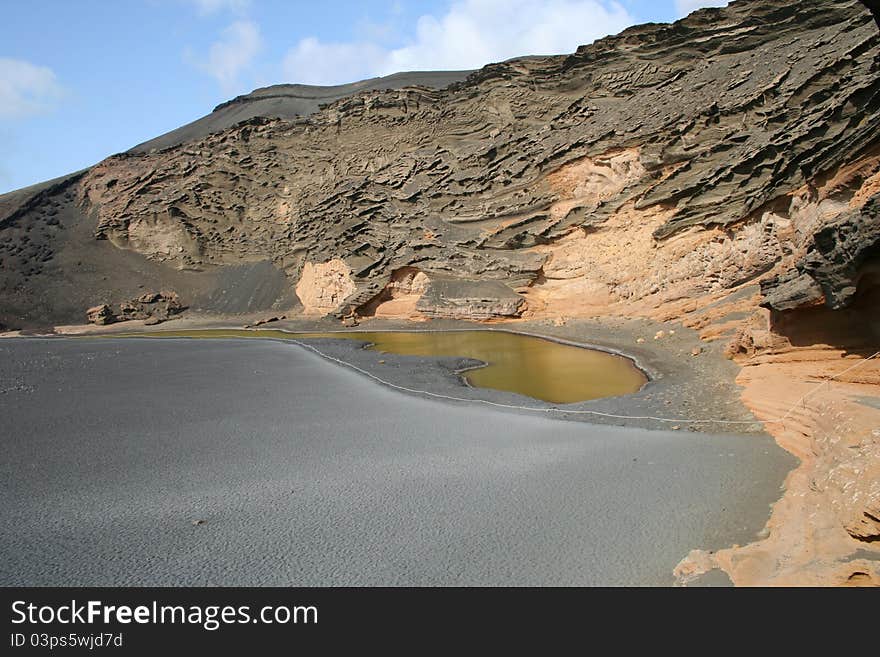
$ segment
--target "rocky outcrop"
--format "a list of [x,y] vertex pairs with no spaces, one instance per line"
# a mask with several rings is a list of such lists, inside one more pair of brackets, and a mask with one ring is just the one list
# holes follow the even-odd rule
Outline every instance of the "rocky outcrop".
[[102,304],[91,307],[86,310],[86,317],[88,322],[97,325],[103,325],[110,324],[116,321],[116,318],[110,305],[108,304]]
[[417,302],[416,307],[424,316],[484,320],[519,316],[525,303],[525,299],[500,282],[439,278],[430,281],[424,293]]
[[244,121],[261,118],[295,119],[317,112],[322,106],[364,91],[375,91],[417,86],[441,89],[453,83],[465,80],[471,71],[421,71],[417,72],[404,72],[342,85],[322,86],[295,84],[283,84],[259,89],[218,105],[212,113],[198,120],[136,146],[129,152],[146,153],[172,147],[228,129]]
[[179,314],[185,310],[177,294],[171,290],[161,292],[148,292],[128,301],[119,304],[115,309],[108,304],[101,304],[90,308],[86,311],[87,321],[94,324],[103,325],[124,321],[135,320],[144,320],[145,324],[152,325],[166,321]]
[[789,270],[782,274],[765,279],[760,284],[761,292],[764,298],[762,304],[766,307],[781,311],[807,307],[823,303],[825,299],[822,289],[810,275],[795,270]]
[[351,277],[351,269],[345,262],[339,259],[334,259],[324,263],[305,263],[302,274],[296,288],[296,292],[306,314],[326,315],[338,308],[343,301],[356,291],[356,287]]
[[861,208],[855,208],[841,214],[829,222],[822,225],[811,237],[805,253],[796,264],[795,268],[762,283],[762,292],[765,297],[764,305],[775,310],[790,310],[824,301],[828,307],[836,310],[850,306],[863,279],[863,287],[877,283],[880,272],[880,193],[868,199]]
[[415,319],[423,317],[416,307],[428,287],[430,279],[425,273],[415,267],[403,267],[392,272],[389,281],[380,293],[361,306],[356,309],[356,313],[363,316],[389,316],[399,318]]
[[871,198],[861,210],[849,212],[817,231],[799,269],[812,278],[822,288],[828,307],[835,310],[847,307],[852,303],[859,288],[874,284],[880,267],[880,194]]

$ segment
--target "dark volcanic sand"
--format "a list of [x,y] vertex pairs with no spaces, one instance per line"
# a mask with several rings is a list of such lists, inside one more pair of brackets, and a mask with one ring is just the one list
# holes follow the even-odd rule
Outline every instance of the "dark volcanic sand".
[[0,439],[3,453],[0,495],[0,585],[121,585],[672,584],[671,569],[692,547],[715,548],[752,539],[764,524],[791,461],[767,436],[723,436],[590,425],[423,399],[398,393],[293,345],[262,341],[8,339],[0,342]]

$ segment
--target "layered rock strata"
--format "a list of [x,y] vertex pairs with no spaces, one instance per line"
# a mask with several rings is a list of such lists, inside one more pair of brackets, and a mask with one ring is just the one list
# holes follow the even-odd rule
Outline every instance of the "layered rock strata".
[[[626,208],[635,216],[663,217],[645,237],[654,246],[697,229],[742,242],[768,214],[783,220],[792,196],[873,153],[878,133],[877,29],[863,5],[847,0],[782,5],[764,0],[742,0],[725,9],[704,9],[675,24],[638,26],[580,49],[570,56],[524,58],[490,65],[443,89],[420,86],[359,91],[306,116],[275,118],[257,115],[205,135],[203,130],[166,138],[161,149],[139,149],[110,158],[58,189],[45,189],[15,205],[2,217],[3,270],[26,268],[26,289],[49,284],[41,264],[52,260],[67,228],[55,219],[69,203],[93,222],[93,237],[162,265],[162,271],[202,272],[233,264],[269,260],[294,289],[306,269],[341,259],[349,269],[354,290],[334,299],[333,313],[349,315],[382,293],[395,270],[414,266],[430,277],[499,283],[514,291],[540,284],[547,257],[538,248],[605,225]],[[737,275],[727,274],[709,284],[728,287],[756,277],[786,254],[777,250]],[[424,299],[428,314],[443,315],[445,311]],[[528,309],[526,304],[505,304],[513,315]],[[274,94],[262,89],[254,97],[261,103]],[[17,291],[4,285],[4,297]]]

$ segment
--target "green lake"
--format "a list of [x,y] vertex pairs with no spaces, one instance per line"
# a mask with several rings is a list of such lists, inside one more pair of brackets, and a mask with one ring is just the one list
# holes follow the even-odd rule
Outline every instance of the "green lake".
[[[316,339],[349,339],[370,343],[368,348],[377,352],[421,356],[464,357],[483,361],[488,365],[461,373],[472,386],[512,392],[553,403],[569,403],[636,392],[647,382],[646,376],[630,359],[603,351],[570,345],[536,337],[502,331],[473,330],[451,331],[409,331],[298,333],[275,330],[260,330],[213,329],[201,330],[160,331],[126,335],[141,337]],[[381,368],[375,372],[381,377]]]

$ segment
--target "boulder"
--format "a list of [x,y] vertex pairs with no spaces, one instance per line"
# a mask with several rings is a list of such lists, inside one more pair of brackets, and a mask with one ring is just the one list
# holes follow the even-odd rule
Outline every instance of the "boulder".
[[87,322],[98,325],[104,325],[112,323],[116,321],[111,308],[108,304],[102,304],[86,309]]

